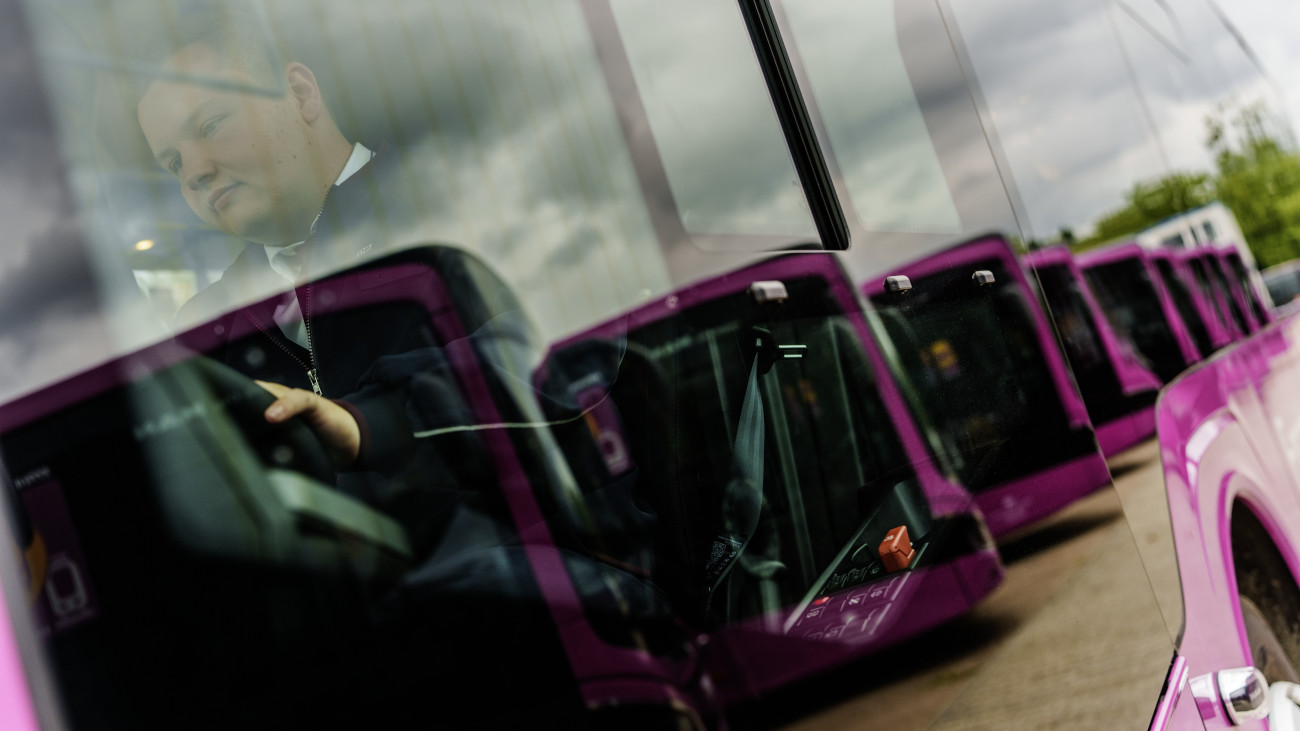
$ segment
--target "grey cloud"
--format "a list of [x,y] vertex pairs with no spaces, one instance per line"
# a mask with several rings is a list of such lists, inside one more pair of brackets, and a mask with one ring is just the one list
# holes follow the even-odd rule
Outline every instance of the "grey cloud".
[[564,268],[578,265],[599,250],[600,244],[600,234],[590,226],[584,226],[578,228],[568,240],[551,252],[547,258],[547,267],[553,267]]
[[[1119,204],[1132,183],[1166,174],[1153,134],[1157,134],[1172,167],[1206,168],[1211,162],[1203,147],[1203,118],[1220,102],[1256,84],[1260,76],[1214,13],[1200,0],[1170,5],[1177,14],[1178,27],[1156,18],[1152,24],[1173,35],[1174,53],[1115,5],[1087,0],[1028,4],[1017,0],[954,0],[952,6],[1013,173],[1014,182],[1029,210],[1029,235],[1044,236],[1061,227],[1082,228]],[[1138,103],[1140,91],[1157,127],[1151,130]],[[1139,80],[1135,89],[1125,64],[1124,52]],[[1152,12],[1156,6],[1134,3],[1137,12]]]

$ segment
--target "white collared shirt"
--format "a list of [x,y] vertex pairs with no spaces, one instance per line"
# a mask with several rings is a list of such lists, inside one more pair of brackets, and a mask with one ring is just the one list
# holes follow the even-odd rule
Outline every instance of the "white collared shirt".
[[[302,347],[309,348],[310,342],[307,336],[305,324],[296,295],[292,290],[284,301],[275,308],[274,319],[283,334]],[[271,268],[284,279],[296,285],[298,279],[301,275],[302,263],[297,252],[305,242],[300,241],[289,245],[264,247]],[[359,142],[354,144],[353,152],[333,185],[337,187],[366,165],[374,157],[374,153]],[[312,226],[313,231],[317,223],[314,219]]]

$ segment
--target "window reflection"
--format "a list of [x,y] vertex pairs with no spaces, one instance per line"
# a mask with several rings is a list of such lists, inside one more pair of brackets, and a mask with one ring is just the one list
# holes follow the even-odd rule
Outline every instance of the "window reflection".
[[836,158],[858,218],[868,230],[953,233],[961,230],[961,223],[926,125],[899,47],[899,33],[894,0],[849,1],[787,0],[783,6],[825,123],[829,147]]
[[760,234],[813,237],[817,234],[738,6],[730,0],[628,0],[611,4],[664,169],[685,228],[693,234]]

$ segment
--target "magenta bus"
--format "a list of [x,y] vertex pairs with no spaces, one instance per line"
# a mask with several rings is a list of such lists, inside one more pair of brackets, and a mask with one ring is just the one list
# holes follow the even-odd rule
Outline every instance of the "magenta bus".
[[1240,339],[1249,333],[1250,329],[1245,315],[1234,298],[1220,264],[1220,259],[1214,250],[1206,247],[1175,251],[1174,256],[1181,261],[1191,274],[1194,289],[1206,302],[1215,322],[1225,333],[1230,343]]
[[1088,282],[1111,323],[1118,332],[1124,333],[1163,382],[1168,382],[1202,357],[1201,346],[1213,347],[1215,342],[1208,327],[1202,332],[1198,325],[1196,301],[1190,291],[1171,290],[1171,284],[1178,282],[1172,261],[1166,266],[1137,243],[1126,243],[1081,253],[1078,260]]
[[1233,342],[1233,334],[1227,327],[1215,302],[1200,285],[1184,254],[1174,249],[1154,249],[1148,254],[1156,267],[1169,295],[1173,300],[1186,328],[1192,335],[1201,354],[1206,356]]
[[[939,254],[890,270],[889,276],[869,281],[862,287],[882,319],[911,384],[950,451],[958,456],[957,472],[963,484],[973,492],[995,536],[1044,517],[1110,481],[1084,402],[1075,388],[1058,342],[1011,245],[1001,236],[986,236],[956,246]],[[996,387],[989,388],[990,374],[1008,374],[996,379]],[[899,275],[907,279],[907,289],[898,288]]]
[[[1162,457],[1185,606],[1183,637],[1175,664],[1182,679],[1170,692],[1186,720],[1170,727],[1220,729],[1244,726],[1271,713],[1271,728],[1295,728],[1296,718],[1290,688],[1297,682],[1295,620],[1300,601],[1300,536],[1293,516],[1300,510],[1300,485],[1293,451],[1278,449],[1295,429],[1296,345],[1300,333],[1291,319],[1267,329],[1187,373],[1165,388],[1157,413]],[[1245,666],[1247,670],[1229,677],[1217,672],[1220,668]],[[1236,704],[1222,698],[1232,688],[1237,688]],[[1271,707],[1265,687],[1273,689]]]
[[1068,247],[1061,245],[1031,251],[1024,257],[1044,298],[1069,361],[1070,367],[1097,433],[1098,441],[1105,456],[1112,456],[1152,436],[1155,431],[1154,412],[1156,396],[1162,384],[1159,378],[1139,362],[1131,343],[1118,337],[1103,313]]
[[[376,0],[0,0],[0,554],[0,729],[567,728],[695,729],[813,727],[1203,729],[1259,705],[1250,664],[1270,671],[1274,650],[1206,653],[1241,602],[1216,567],[1223,504],[1174,505],[1178,561],[1147,560],[1168,523],[1158,484],[1116,491],[1057,335],[1015,253],[1024,243],[1090,229],[1174,165],[1210,175],[1200,131],[1178,122],[1274,102],[1233,24],[1205,3],[786,0]],[[1283,353],[1267,400],[1224,388],[1260,363],[1231,359],[1288,330],[1277,322],[1223,353],[1170,409],[1169,464],[1195,465],[1212,434],[1193,419],[1262,414],[1289,394]],[[1193,336],[1168,324],[1169,361],[1144,338],[1178,311],[1159,297],[1160,273],[1102,272],[1084,272],[1100,304],[1155,304],[1118,320],[1163,383],[1200,357]],[[1272,444],[1253,450],[1268,465],[1285,465],[1296,445],[1284,417]],[[1275,628],[1285,596],[1249,595]],[[1230,476],[1180,474],[1222,488]]]
[[[258,607],[276,600],[248,586],[236,593],[226,581],[256,582],[263,568],[287,598],[308,593],[340,609],[275,640],[284,654],[275,667],[292,680],[245,676],[286,699],[274,716],[322,724],[348,719],[400,724],[404,711],[385,702],[415,692],[410,683],[439,682],[467,702],[504,684],[527,686],[515,698],[526,711],[564,719],[584,705],[611,719],[628,712],[715,718],[725,707],[906,640],[969,609],[1001,581],[1003,566],[971,495],[953,482],[911,419],[847,279],[832,258],[796,255],[767,262],[685,289],[554,347],[535,375],[536,389],[518,390],[531,335],[514,297],[480,261],[457,250],[429,247],[404,251],[312,282],[313,327],[321,334],[372,313],[422,323],[397,344],[371,341],[365,373],[322,368],[321,389],[339,393],[350,380],[408,387],[416,398],[405,407],[419,445],[377,497],[364,475],[334,472],[321,448],[302,427],[260,443],[255,419],[269,400],[232,368],[263,356],[256,378],[283,377],[255,316],[275,303],[250,306],[181,334],[179,344],[152,347],[12,404],[3,411],[3,446],[22,486],[18,516],[30,528],[20,547],[67,559],[29,562],[31,580],[67,582],[68,594],[45,592],[37,619],[53,639],[53,670],[66,683],[97,690],[69,698],[74,708],[93,708],[99,722],[155,724],[181,713],[193,682],[216,684],[261,642]],[[168,659],[128,648],[145,645],[141,633],[173,637],[178,630],[149,617],[152,610],[202,622],[210,606],[229,630],[225,651],[171,688]],[[527,642],[510,636],[511,670],[503,671],[488,652],[476,668],[461,638],[489,651],[492,643],[464,633],[464,623],[493,605],[536,628]],[[180,493],[130,458],[122,439],[147,436],[198,475]],[[202,445],[233,426],[258,447],[239,463],[242,490],[207,462]],[[138,592],[112,616],[100,616],[106,591],[166,571],[182,571],[196,585],[178,594]],[[78,472],[75,461],[128,476],[140,490],[95,498],[91,474]],[[99,535],[84,515],[112,516],[114,510],[140,512],[133,537]],[[256,526],[259,509],[273,517],[239,550],[223,541],[224,525],[238,517]],[[162,564],[128,559],[137,541],[168,543],[187,536]],[[359,674],[381,679],[382,697],[354,691],[338,706],[339,681]],[[301,644],[321,631],[350,641],[327,658]],[[143,704],[113,680],[165,690],[171,702]],[[127,402],[135,430],[105,428],[116,402]],[[212,415],[202,428],[167,420],[177,409]],[[92,441],[68,427],[78,417],[104,426]],[[711,563],[711,550],[740,541],[726,565]],[[707,695],[690,681],[700,671],[720,676]],[[440,651],[460,658],[453,667],[421,664]],[[511,708],[492,715],[467,707],[495,724],[514,724]],[[533,674],[561,664],[573,672],[538,682]],[[902,562],[883,550],[901,535]],[[667,375],[685,368],[703,377],[678,381]],[[216,401],[184,401],[209,388]],[[282,607],[311,617],[308,604]],[[248,709],[269,705],[248,694]],[[747,349],[751,331],[765,340]]]
[[[241,702],[208,714],[242,725],[401,726],[409,723],[413,700],[433,682],[459,699],[439,715],[452,724],[517,725],[537,713],[578,723],[590,712],[647,714],[659,720],[714,707],[688,681],[698,662],[692,642],[648,577],[581,544],[560,519],[583,506],[562,502],[570,492],[532,391],[515,388],[528,379],[529,326],[512,294],[482,262],[460,250],[429,245],[388,254],[356,268],[311,279],[306,299],[318,343],[311,357],[326,357],[330,332],[376,315],[404,326],[350,347],[357,359],[330,359],[318,378],[324,393],[350,393],[355,381],[368,396],[366,453],[382,454],[394,422],[408,425],[404,452],[381,467],[339,471],[325,443],[301,422],[267,425],[261,414],[273,399],[251,379],[306,380],[287,343],[265,333],[278,300],[254,303],[182,333],[177,338],[123,357],[10,403],[0,413],[0,445],[10,470],[30,586],[33,615],[72,725],[164,726],[191,715],[211,690],[237,678]],[[532,628],[494,640],[466,630],[495,612]],[[995,583],[1000,574],[995,552],[975,546],[971,559],[985,571],[961,576]],[[486,708],[501,686],[516,688],[512,707]],[[981,541],[977,515],[962,536]],[[922,568],[904,596],[929,583]],[[222,631],[189,636],[194,622]],[[279,612],[294,620],[284,627],[267,620]]]
[[1261,274],[1255,267],[1253,263],[1248,265],[1244,260],[1241,251],[1234,247],[1223,250],[1223,256],[1246,298],[1248,307],[1262,326],[1272,322],[1276,319],[1270,306],[1266,288]]
[[1257,332],[1273,320],[1264,304],[1258,283],[1258,272],[1244,262],[1240,251],[1234,247],[1216,247],[1214,253],[1233,301],[1244,317],[1250,333]]
[[[711,645],[726,648],[739,672],[716,686],[719,702],[729,706],[857,657],[867,656],[967,610],[999,584],[1003,571],[975,500],[949,476],[946,461],[934,455],[934,437],[917,425],[849,280],[833,258],[794,254],[753,264],[686,288],[553,345],[535,376],[547,415],[577,482],[583,517],[564,528],[588,545],[606,546],[615,564],[635,567],[665,592],[677,616],[709,634]],[[877,557],[882,543],[901,530],[915,557],[898,566]],[[708,556],[734,541],[741,548],[727,564],[709,570]],[[652,523],[637,530],[630,515]]]

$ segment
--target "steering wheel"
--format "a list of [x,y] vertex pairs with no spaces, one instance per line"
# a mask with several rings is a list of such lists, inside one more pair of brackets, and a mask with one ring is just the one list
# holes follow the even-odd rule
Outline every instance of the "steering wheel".
[[257,384],[254,380],[211,358],[200,356],[185,365],[194,371],[200,383],[206,386],[211,398],[221,406],[238,429],[249,448],[256,452],[265,466],[272,468],[294,470],[327,485],[334,485],[336,473],[327,449],[301,418],[294,418],[280,424],[272,424],[265,419],[264,412],[275,400],[275,396]]

